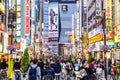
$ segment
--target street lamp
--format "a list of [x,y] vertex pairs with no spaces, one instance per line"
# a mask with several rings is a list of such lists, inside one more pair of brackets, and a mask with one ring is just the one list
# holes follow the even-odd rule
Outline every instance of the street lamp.
[[13,33],[15,26],[14,22],[16,21],[16,15],[14,10],[12,9],[9,10],[8,21],[8,29],[11,31],[10,36],[10,44],[7,48],[8,51],[10,51],[10,54],[8,62],[8,76],[9,80],[13,80],[12,79],[13,72],[12,74],[13,70],[13,59],[12,54],[14,50],[15,52],[16,48],[14,45],[13,41],[14,35],[13,36],[14,32]]
[[9,10],[8,23],[8,28],[11,32],[10,37],[10,46],[8,46],[8,50],[9,49],[11,54],[12,54],[12,50],[13,51],[15,47],[14,48],[13,42],[14,34],[13,36],[15,27],[14,21],[16,20],[16,15],[14,10],[12,9]]
[[103,14],[103,21],[102,19],[103,23],[103,31],[104,43],[104,50],[103,48],[104,56],[104,66],[105,78],[107,80],[107,70],[106,57],[106,50],[107,52],[106,48],[107,44],[106,46],[106,28],[105,23],[106,19],[105,18],[106,10],[104,9],[102,10]]

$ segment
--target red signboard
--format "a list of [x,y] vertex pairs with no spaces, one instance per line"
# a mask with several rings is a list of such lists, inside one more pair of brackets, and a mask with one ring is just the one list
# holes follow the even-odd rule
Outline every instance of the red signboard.
[[26,3],[25,12],[26,10],[25,15],[26,24],[25,27],[26,27],[25,31],[25,35],[28,36],[30,35],[30,0],[26,0]]
[[4,25],[1,21],[0,24],[0,30],[4,30]]
[[48,42],[58,42],[58,38],[57,37],[55,38],[48,38]]

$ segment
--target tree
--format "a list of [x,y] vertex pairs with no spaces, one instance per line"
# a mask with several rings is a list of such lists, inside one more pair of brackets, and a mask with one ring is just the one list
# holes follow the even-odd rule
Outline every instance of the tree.
[[94,59],[93,55],[90,53],[89,53],[87,62],[90,63],[92,59]]
[[29,53],[28,52],[28,48],[26,48],[22,57],[21,62],[21,69],[23,73],[27,72],[28,66],[30,62]]

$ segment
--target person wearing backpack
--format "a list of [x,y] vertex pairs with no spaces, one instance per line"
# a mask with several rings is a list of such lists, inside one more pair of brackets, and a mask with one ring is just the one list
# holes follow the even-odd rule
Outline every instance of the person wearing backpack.
[[50,62],[46,62],[46,66],[45,67],[43,75],[44,73],[44,80],[54,80],[55,76],[55,72],[53,68],[51,66]]
[[39,60],[35,59],[34,58],[33,63],[30,67],[29,65],[28,72],[28,80],[40,80],[41,75],[39,74],[41,74],[40,69],[41,68],[37,66],[38,61]]

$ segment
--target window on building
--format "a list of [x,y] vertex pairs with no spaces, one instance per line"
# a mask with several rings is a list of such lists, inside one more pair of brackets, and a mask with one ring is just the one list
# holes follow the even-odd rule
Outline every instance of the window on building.
[[68,6],[66,5],[62,5],[62,11],[67,11],[68,10]]

